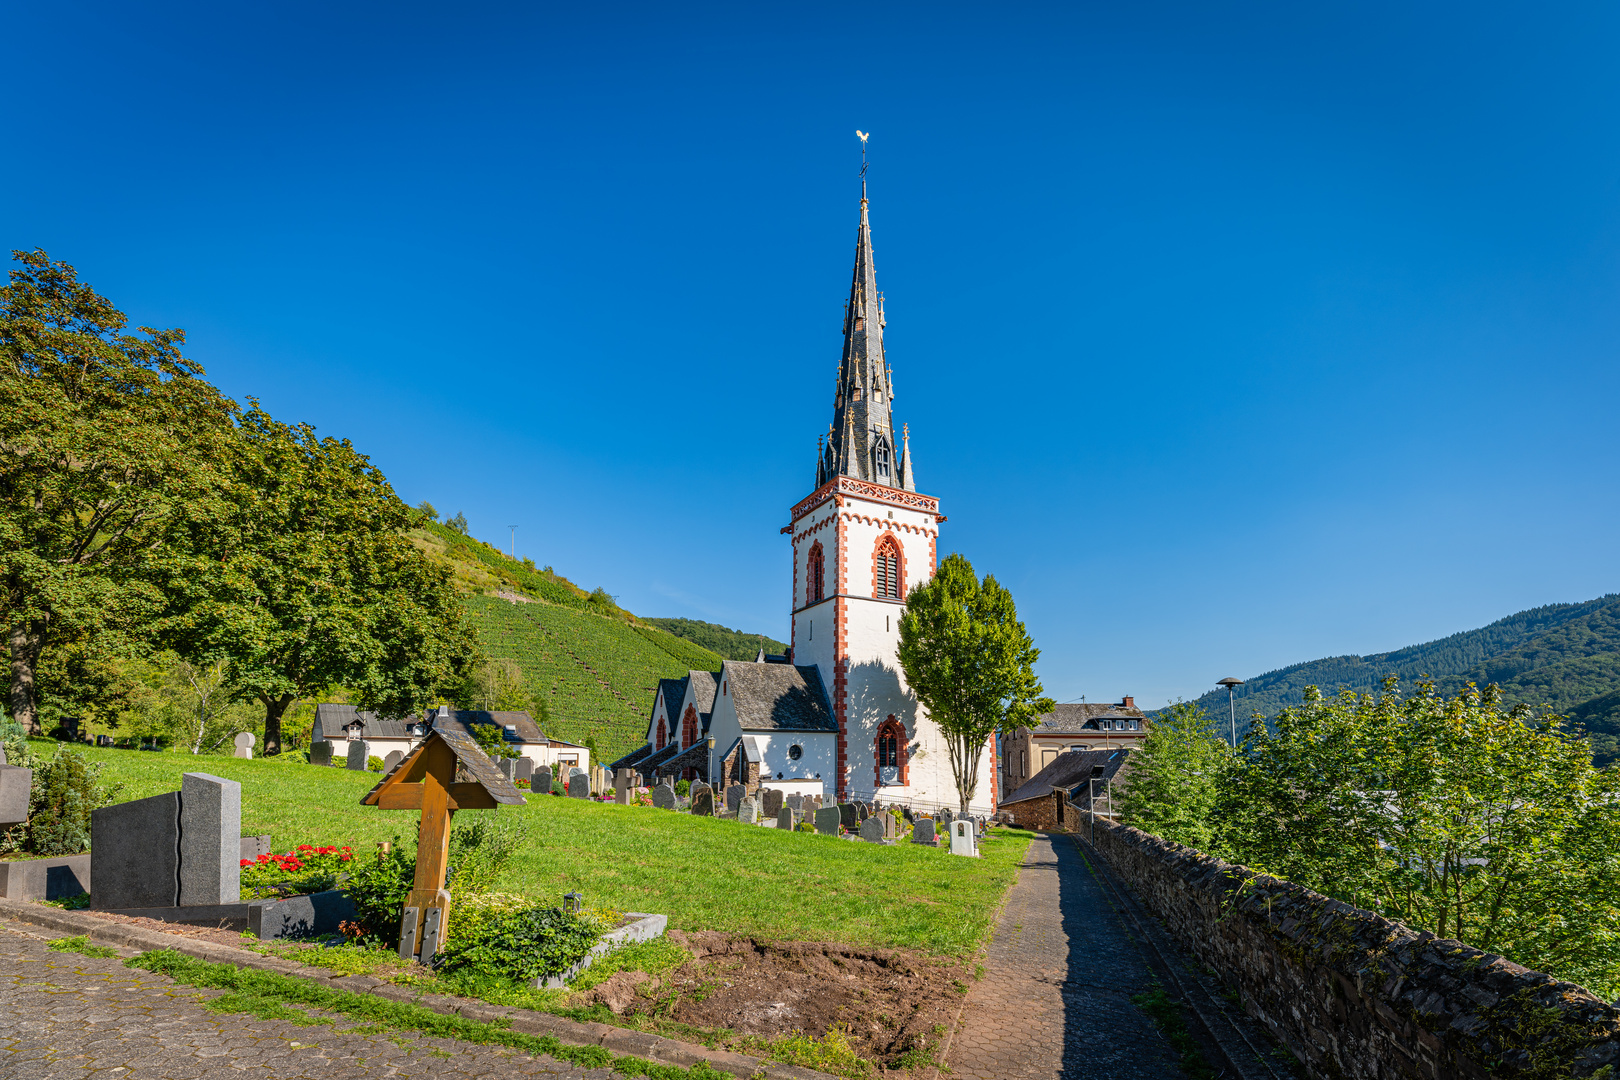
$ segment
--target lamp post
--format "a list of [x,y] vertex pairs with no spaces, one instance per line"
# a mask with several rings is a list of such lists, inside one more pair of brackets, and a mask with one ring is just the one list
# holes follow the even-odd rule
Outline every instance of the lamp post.
[[1234,692],[1236,687],[1244,684],[1243,680],[1232,677],[1226,677],[1219,681],[1216,685],[1224,687],[1228,690],[1229,698],[1229,710],[1231,726],[1231,743],[1235,750],[1236,744],[1235,715],[1235,703]]
[[714,765],[713,756],[716,740],[712,734],[706,737],[706,743],[708,754],[708,766],[707,775],[708,785],[712,793],[714,786],[713,769]]

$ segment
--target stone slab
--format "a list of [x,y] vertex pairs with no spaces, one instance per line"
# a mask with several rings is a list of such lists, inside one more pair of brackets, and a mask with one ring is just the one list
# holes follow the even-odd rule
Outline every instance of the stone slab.
[[761,814],[767,818],[775,818],[783,807],[785,802],[784,792],[776,789],[766,789],[761,794]]
[[0,764],[0,829],[27,821],[30,802],[32,770],[24,767]]
[[841,823],[846,829],[853,831],[858,828],[861,818],[857,808],[854,804],[845,803],[837,805]]
[[875,817],[869,817],[861,823],[859,829],[860,838],[864,841],[875,843],[882,843],[885,838],[883,824]]
[[915,821],[912,834],[912,842],[918,844],[929,846],[938,846],[935,820],[928,818],[920,818]]
[[790,807],[784,806],[779,811],[777,817],[777,828],[781,830],[794,830],[798,824],[798,815]]
[[369,744],[362,740],[349,740],[346,761],[348,770],[365,771],[369,752]]
[[309,763],[315,765],[330,766],[332,763],[334,747],[332,742],[325,740],[312,742],[309,753]]
[[840,809],[836,806],[820,808],[815,812],[814,821],[815,829],[818,834],[836,836],[840,834],[841,821],[842,819]]
[[553,789],[554,783],[553,771],[547,766],[542,766],[535,771],[531,786],[532,790],[548,793]]
[[182,773],[180,811],[180,851],[178,904],[182,906],[236,903],[240,897],[241,787],[239,783],[205,773]]
[[91,855],[87,852],[74,855],[35,859],[0,861],[0,897],[17,900],[54,900],[80,895],[90,891],[91,875]]
[[146,798],[92,810],[92,907],[104,909],[175,907],[179,893],[181,792],[170,792]]
[[305,937],[339,932],[339,923],[358,920],[358,913],[352,900],[338,889],[324,892],[275,900],[252,902],[247,910],[248,931],[263,940]]
[[568,782],[568,795],[573,798],[585,799],[590,797],[590,788],[588,775],[583,769],[575,768],[570,770]]
[[651,796],[654,807],[669,810],[675,809],[677,800],[673,790],[665,786],[661,785],[654,788]]
[[715,809],[714,798],[712,790],[706,786],[701,785],[694,789],[694,794],[691,800],[691,813],[702,816],[714,817]]

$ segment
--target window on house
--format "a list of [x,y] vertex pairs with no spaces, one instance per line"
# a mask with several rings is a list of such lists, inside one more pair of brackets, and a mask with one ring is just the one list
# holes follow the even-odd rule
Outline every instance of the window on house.
[[880,441],[874,451],[875,465],[875,472],[878,479],[887,480],[890,474],[889,451],[885,443]]
[[878,750],[878,767],[898,767],[898,739],[892,730],[887,730],[879,737]]
[[788,754],[790,759],[796,761],[801,759],[803,755],[803,747],[798,744],[794,744],[789,747]]

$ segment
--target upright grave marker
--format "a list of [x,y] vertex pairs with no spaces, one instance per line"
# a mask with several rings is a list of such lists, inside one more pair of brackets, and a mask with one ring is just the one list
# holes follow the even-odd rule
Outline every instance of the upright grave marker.
[[567,786],[569,796],[578,799],[586,799],[591,795],[588,775],[584,770],[576,767],[570,770]]
[[734,784],[727,787],[725,793],[725,801],[728,812],[735,813],[739,810],[741,802],[747,791],[746,786],[739,784]]
[[361,739],[351,739],[348,744],[347,755],[347,769],[365,772],[369,755],[369,744]]
[[251,759],[253,755],[252,748],[256,742],[254,734],[247,732],[242,732],[235,736],[233,741],[235,749],[232,757],[243,759]]
[[[362,799],[362,805],[373,805],[383,809],[421,810],[414,885],[406,900],[401,927],[399,956],[429,963],[441,945],[448,922],[450,895],[444,888],[452,814],[459,809],[494,809],[501,805],[524,805],[525,800],[465,731],[434,729],[401,763]],[[470,782],[456,782],[458,771],[473,778]]]
[[951,826],[951,854],[960,856],[977,857],[975,830],[973,822],[967,818],[959,818],[952,821]]
[[383,758],[384,766],[384,772],[390,772],[404,759],[404,751],[395,750],[390,752]]
[[766,789],[761,794],[761,812],[764,817],[774,818],[778,815],[784,804],[784,794],[778,789]]
[[691,813],[695,815],[712,817],[715,813],[714,797],[712,789],[706,784],[698,783],[693,786],[691,798]]
[[873,816],[861,822],[859,829],[859,834],[862,840],[872,843],[882,843],[885,838],[883,825],[877,817]]
[[846,829],[853,831],[858,828],[861,819],[855,804],[843,803],[837,805],[841,823]]
[[757,824],[759,813],[757,803],[754,797],[745,796],[739,803],[738,812],[738,819],[741,824]]
[[937,847],[938,843],[936,833],[935,820],[928,818],[919,818],[915,821],[912,836],[912,843]]
[[654,807],[669,810],[676,809],[676,796],[672,788],[659,784],[652,792],[652,800]]
[[328,766],[332,764],[334,746],[329,740],[319,740],[311,744],[309,755],[309,764],[314,765]]
[[184,773],[182,779],[179,824],[180,862],[178,880],[178,906],[236,903],[240,898],[241,788],[239,783],[203,773]]
[[796,829],[799,822],[797,813],[791,808],[784,805],[778,813],[776,823],[779,830],[791,830]]
[[841,816],[839,808],[835,806],[817,809],[813,818],[817,834],[836,836],[840,834]]
[[535,771],[531,784],[532,790],[547,794],[551,793],[554,784],[553,773],[550,767],[542,766]]

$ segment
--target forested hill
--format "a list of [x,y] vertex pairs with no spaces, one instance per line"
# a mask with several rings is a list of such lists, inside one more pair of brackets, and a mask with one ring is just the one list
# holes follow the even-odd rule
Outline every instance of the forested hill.
[[787,644],[763,635],[729,629],[718,624],[682,618],[650,618],[645,621],[730,659],[752,661],[762,648],[767,654],[782,655],[787,652]]
[[[1327,694],[1346,688],[1361,692],[1376,691],[1386,675],[1395,674],[1408,686],[1424,675],[1433,678],[1442,692],[1453,693],[1469,682],[1500,685],[1509,701],[1546,705],[1584,725],[1591,734],[1595,753],[1602,762],[1620,756],[1620,594],[1612,594],[1584,603],[1547,605],[1514,614],[1482,628],[1382,654],[1337,656],[1295,665],[1251,677],[1235,694],[1240,724],[1255,713],[1269,717],[1302,700],[1304,687],[1315,684]],[[1226,712],[1226,692],[1212,691],[1197,700],[1206,710]]]
[[412,531],[411,539],[431,560],[450,567],[484,651],[491,658],[514,661],[522,673],[523,688],[536,713],[544,711],[543,727],[551,736],[582,744],[593,743],[604,762],[616,759],[643,741],[658,679],[684,676],[690,669],[719,670],[722,656],[620,608],[603,588],[589,593],[547,567],[538,568],[529,560],[515,560],[488,544],[434,521]]

